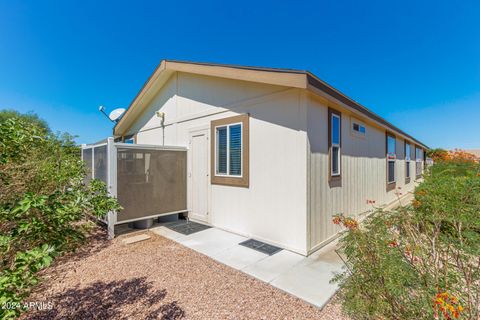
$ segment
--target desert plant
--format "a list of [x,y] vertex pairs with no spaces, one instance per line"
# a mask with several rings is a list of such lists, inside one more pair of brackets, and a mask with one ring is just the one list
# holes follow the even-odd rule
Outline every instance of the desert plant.
[[431,149],[426,152],[427,156],[431,158],[435,161],[446,159],[448,157],[448,153],[450,153],[446,150],[441,148],[434,148],[436,149]]
[[471,163],[476,161],[476,157],[472,154],[460,149],[456,149],[449,151],[442,149],[433,149],[428,151],[427,155],[432,158],[433,161],[438,162],[451,164],[456,163]]
[[120,209],[117,200],[109,197],[104,183],[96,180],[84,185],[85,168],[79,156],[79,148],[75,145],[71,136],[64,134],[53,134],[44,128],[21,117],[13,117],[0,122],[0,300],[0,318],[9,318],[17,316],[24,308],[22,302],[28,295],[32,286],[38,282],[37,272],[49,265],[56,256],[70,250],[74,250],[85,237],[90,225],[89,216],[101,217],[109,211]]
[[341,240],[341,248],[344,254],[347,268],[345,272],[337,276],[335,280],[341,284],[344,310],[355,319],[369,319],[373,318],[388,319],[451,319],[455,318],[476,319],[480,316],[479,306],[480,300],[480,166],[473,162],[455,156],[452,160],[440,161],[430,168],[424,176],[424,181],[415,189],[415,198],[411,205],[388,212],[379,210],[367,218],[362,224],[352,228],[352,220],[341,215],[334,218],[334,223],[342,224],[347,228]]

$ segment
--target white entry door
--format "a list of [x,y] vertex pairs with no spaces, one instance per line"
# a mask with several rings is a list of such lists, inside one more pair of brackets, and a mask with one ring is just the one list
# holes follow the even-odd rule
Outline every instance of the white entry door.
[[208,130],[198,130],[190,133],[190,141],[189,174],[190,208],[189,216],[194,219],[200,220],[208,223],[208,182],[209,177],[208,158]]

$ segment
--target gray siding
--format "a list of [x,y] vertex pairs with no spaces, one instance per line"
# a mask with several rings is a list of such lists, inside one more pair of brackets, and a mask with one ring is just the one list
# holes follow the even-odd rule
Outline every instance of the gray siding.
[[[386,184],[386,162],[385,129],[379,127],[367,119],[362,119],[344,109],[335,108],[342,112],[341,186],[329,184],[328,127],[328,107],[319,99],[309,96],[307,100],[307,119],[308,153],[307,158],[309,197],[308,201],[309,217],[308,243],[310,251],[317,249],[330,240],[340,231],[340,227],[333,224],[332,219],[334,215],[340,213],[360,219],[364,214],[379,206],[389,204],[396,200],[398,196],[414,189],[414,175],[409,184],[405,185],[404,137],[397,135],[396,144],[397,159],[395,168],[396,172],[396,190],[387,191]],[[352,117],[365,123],[366,129],[365,137],[361,138],[352,133],[351,126]],[[374,200],[376,205],[368,204],[367,200]],[[412,174],[415,167],[412,161]]]

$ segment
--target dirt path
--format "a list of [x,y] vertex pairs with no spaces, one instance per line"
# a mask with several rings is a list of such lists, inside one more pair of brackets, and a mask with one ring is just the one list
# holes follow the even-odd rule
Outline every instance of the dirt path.
[[52,309],[33,311],[24,315],[24,319],[201,319],[347,319],[341,315],[339,305],[331,302],[322,311],[282,291],[165,238],[150,233],[150,240],[124,246],[120,237],[111,242],[104,240],[104,234],[97,235],[84,250],[63,258],[43,273],[44,280],[28,300],[54,304]]

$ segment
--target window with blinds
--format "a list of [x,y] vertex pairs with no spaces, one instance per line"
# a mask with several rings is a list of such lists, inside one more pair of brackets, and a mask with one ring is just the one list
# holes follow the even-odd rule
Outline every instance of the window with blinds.
[[241,130],[242,132],[241,124],[238,124],[229,126],[229,175],[241,176],[242,160],[242,155],[241,157],[242,149],[242,135]]
[[212,120],[210,126],[211,145],[210,149],[211,153],[210,157],[211,161],[211,183],[217,185],[222,185],[249,188],[249,154],[250,114],[239,115]]
[[222,126],[216,128],[216,174],[224,176],[242,176],[242,124],[239,123]]
[[217,146],[216,150],[217,158],[217,164],[216,173],[219,174],[227,174],[227,133],[228,127],[220,127],[222,128],[217,128]]

